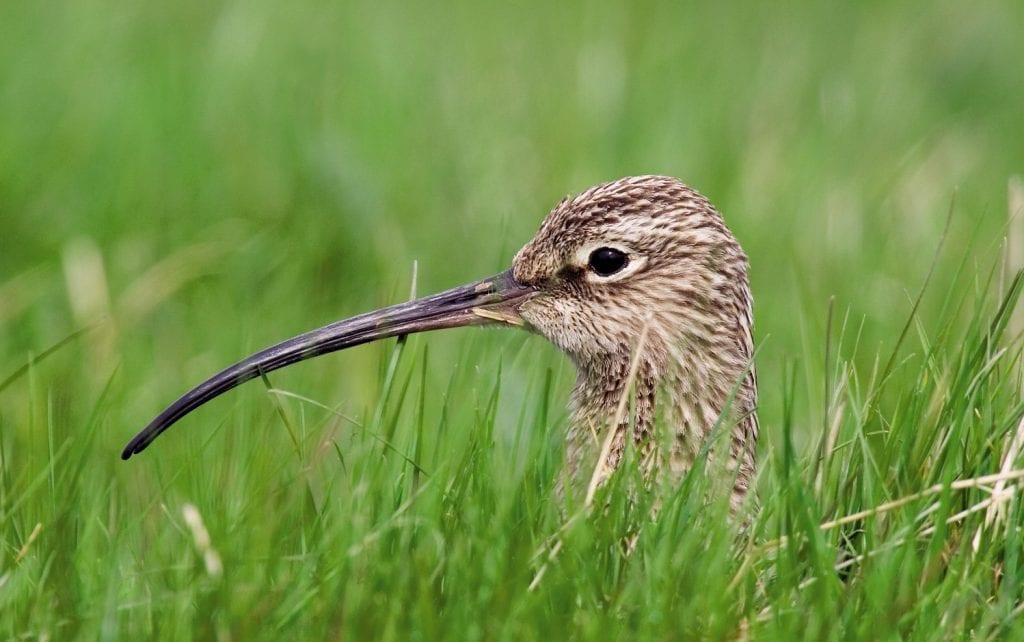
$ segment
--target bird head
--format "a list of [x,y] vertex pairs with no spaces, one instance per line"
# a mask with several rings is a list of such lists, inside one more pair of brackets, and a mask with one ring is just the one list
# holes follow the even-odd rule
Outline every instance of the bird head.
[[749,340],[749,295],[746,283],[746,260],[718,213],[706,199],[674,178],[643,175],[603,184],[560,202],[546,218],[536,236],[517,253],[512,268],[496,276],[430,296],[342,320],[276,344],[217,373],[176,400],[130,441],[121,454],[124,460],[146,448],[157,436],[191,411],[244,382],[302,360],[384,338],[459,326],[499,323],[529,327],[548,338],[584,368],[609,357],[628,355],[647,328],[650,363],[656,367],[669,361],[678,349],[714,349],[725,337],[727,353],[736,351],[729,341],[736,328],[745,329]]
[[662,176],[639,176],[603,184],[560,202],[547,216],[535,237],[516,254],[511,271],[517,283],[535,288],[537,293],[521,304],[519,314],[531,326],[584,367],[632,352],[646,329],[645,352],[651,364],[660,369],[676,352],[701,352],[731,334],[748,301],[746,259],[718,212],[705,198],[676,179]]

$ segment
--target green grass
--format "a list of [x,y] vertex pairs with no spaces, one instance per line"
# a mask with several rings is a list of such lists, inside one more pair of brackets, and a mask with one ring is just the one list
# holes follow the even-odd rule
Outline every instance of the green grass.
[[[753,639],[1017,639],[1024,636],[1023,515],[1016,496],[1000,497],[1001,520],[988,519],[995,484],[953,484],[1024,466],[1011,447],[1021,419],[1021,317],[1015,316],[1022,223],[1007,182],[1024,171],[1023,3],[1015,2],[726,3],[411,5],[407,3],[170,3],[146,6],[12,1],[0,10],[0,638],[463,639],[736,639],[744,628]],[[422,294],[502,270],[562,194],[639,172],[678,175],[716,202],[751,257],[761,395],[760,508],[741,537],[696,475],[649,520],[651,497],[633,493],[629,472],[612,478],[592,514],[554,499],[572,368],[542,339],[497,329],[450,331],[363,347],[274,373],[204,407],[127,464],[117,457],[126,440],[177,395],[215,370],[278,339],[407,296],[415,260]]]

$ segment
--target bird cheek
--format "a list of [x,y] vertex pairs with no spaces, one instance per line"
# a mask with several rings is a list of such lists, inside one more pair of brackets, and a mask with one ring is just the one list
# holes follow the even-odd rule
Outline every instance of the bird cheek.
[[523,303],[519,311],[520,315],[525,321],[543,334],[548,334],[548,330],[551,326],[551,320],[553,313],[551,301],[546,297],[540,295]]
[[548,315],[547,310],[547,306],[543,298],[539,296],[522,304],[519,310],[519,314],[529,327],[546,336],[548,335],[547,326],[549,325],[547,321]]
[[564,300],[539,296],[524,304],[520,310],[520,315],[538,332],[565,352],[572,354],[579,351],[581,340],[574,313],[574,306]]

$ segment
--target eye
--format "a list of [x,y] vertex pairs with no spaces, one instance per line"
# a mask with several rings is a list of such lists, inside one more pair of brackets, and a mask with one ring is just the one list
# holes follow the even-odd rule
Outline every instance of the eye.
[[603,247],[595,250],[590,254],[588,265],[598,276],[609,276],[618,272],[624,268],[629,262],[627,255],[619,250],[607,247]]

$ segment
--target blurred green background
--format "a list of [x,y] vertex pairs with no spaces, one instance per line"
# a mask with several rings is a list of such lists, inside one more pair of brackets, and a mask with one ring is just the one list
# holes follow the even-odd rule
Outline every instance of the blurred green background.
[[[236,444],[254,438],[271,450],[291,448],[258,382],[203,409],[129,465],[116,458],[125,441],[178,394],[222,366],[281,338],[408,296],[413,262],[418,260],[421,295],[502,270],[561,196],[624,175],[654,173],[678,176],[715,202],[751,258],[765,448],[780,417],[783,368],[797,367],[796,425],[816,430],[822,415],[821,382],[829,297],[849,327],[843,349],[869,374],[879,350],[893,346],[933,257],[955,192],[955,213],[921,323],[935,323],[959,265],[966,264],[957,293],[1001,261],[1011,178],[1024,172],[1024,4],[1017,0],[829,3],[592,3],[226,2],[121,3],[7,1],[0,4],[0,382],[78,328],[93,327],[0,390],[3,473],[13,489],[43,469],[55,442],[90,443],[88,466],[113,484],[129,488],[161,461],[199,460],[217,471]],[[416,338],[415,349],[429,348],[427,403],[435,415],[454,366],[491,376],[502,363],[506,414],[515,414],[539,372],[552,368],[558,405],[571,384],[571,369],[544,341],[507,332],[463,330]],[[375,346],[317,360],[274,375],[275,384],[357,413],[372,412],[389,346]],[[265,430],[214,436],[230,446],[201,447],[232,408]],[[191,468],[176,484],[204,487]]]
[[[112,363],[120,364],[125,407],[109,437],[112,447],[187,384],[256,347],[327,321],[406,296],[412,260],[420,261],[420,292],[437,290],[502,269],[560,196],[625,174],[662,173],[678,176],[716,202],[751,257],[765,401],[769,414],[778,371],[785,359],[814,357],[823,337],[828,297],[835,296],[837,313],[864,324],[865,360],[901,325],[934,250],[954,191],[957,211],[944,265],[955,265],[972,239],[981,264],[991,261],[1007,219],[1007,180],[1024,167],[1023,5],[1007,2],[835,3],[520,3],[485,8],[472,3],[174,3],[134,6],[105,2],[6,2],[0,10],[0,295],[0,363],[16,365],[78,327],[106,318],[105,325],[64,355],[95,360],[73,376],[103,380]],[[19,393],[7,391],[0,411],[8,427],[17,423]],[[334,359],[306,367],[335,380],[343,366]],[[91,388],[70,380],[56,392],[74,398]],[[446,351],[460,336],[436,339]]]

